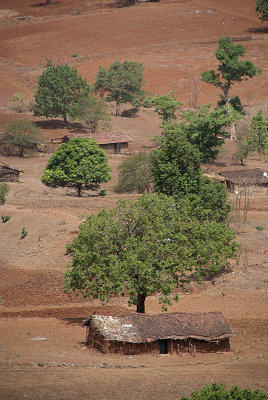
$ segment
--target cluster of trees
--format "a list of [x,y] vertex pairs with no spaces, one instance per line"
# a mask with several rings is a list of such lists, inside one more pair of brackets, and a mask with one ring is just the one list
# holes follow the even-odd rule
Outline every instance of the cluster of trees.
[[[260,70],[250,62],[241,63],[237,58],[244,54],[241,46],[235,47],[228,37],[219,41],[218,59],[222,61],[218,72],[213,71],[206,75],[214,78],[212,84],[223,89],[222,103],[215,110],[209,105],[199,107],[195,110],[180,111],[181,121],[177,122],[177,113],[180,103],[168,95],[158,95],[145,100],[146,106],[153,106],[163,120],[161,136],[155,137],[156,148],[151,155],[138,154],[124,161],[119,168],[119,181],[114,190],[121,192],[148,192],[153,189],[153,194],[145,194],[136,201],[121,201],[110,211],[103,210],[95,216],[90,216],[80,227],[78,235],[68,246],[68,251],[72,256],[72,261],[65,276],[65,290],[79,290],[85,297],[91,296],[105,302],[116,295],[129,295],[129,304],[136,304],[138,312],[145,312],[145,299],[155,292],[161,293],[159,300],[164,310],[177,296],[173,289],[183,285],[191,279],[191,272],[200,279],[206,276],[213,277],[227,267],[229,258],[234,256],[238,245],[234,241],[234,234],[225,224],[230,208],[225,187],[204,177],[201,170],[201,163],[216,158],[219,146],[223,144],[225,132],[223,128],[242,117],[229,100],[229,90],[232,84],[257,74]],[[108,75],[108,70],[100,69],[98,80],[102,84],[96,88],[104,95],[109,86],[104,83]],[[226,61],[233,57],[233,63],[229,62],[226,68]]]
[[46,68],[40,76],[38,82],[38,88],[35,94],[35,103],[33,107],[34,115],[38,116],[53,117],[62,117],[66,123],[68,117],[74,119],[83,121],[89,128],[91,132],[96,131],[101,123],[103,129],[109,120],[107,101],[114,101],[116,104],[116,115],[120,116],[120,105],[124,103],[130,103],[138,108],[144,97],[144,92],[142,88],[145,82],[143,75],[144,67],[141,63],[124,61],[123,63],[116,61],[107,69],[100,66],[94,85],[89,85],[79,74],[76,68],[72,67],[68,64],[60,65],[54,65],[50,60]]
[[[200,165],[215,159],[226,134],[223,128],[240,118],[238,102],[229,96],[231,86],[260,72],[259,68],[249,61],[243,62],[237,59],[245,54],[243,46],[233,45],[230,38],[220,38],[216,56],[220,63],[217,71],[211,70],[203,73],[203,80],[223,90],[221,101],[214,110],[210,105],[200,106],[193,110],[179,112],[180,120],[176,117],[181,104],[169,95],[158,95],[146,100],[163,119],[162,135],[155,137],[156,148],[151,155],[139,154],[123,162],[119,169],[119,181],[115,191],[146,193],[136,201],[119,201],[114,209],[91,216],[80,226],[78,235],[68,246],[68,251],[72,256],[72,261],[65,276],[65,290],[80,290],[85,297],[92,296],[105,302],[114,296],[128,294],[130,304],[137,304],[137,312],[145,312],[145,299],[155,292],[161,293],[159,300],[164,310],[175,298],[174,289],[190,281],[192,273],[200,279],[214,276],[227,267],[229,258],[235,255],[237,245],[234,241],[234,234],[225,224],[230,207],[225,187],[204,177]],[[121,103],[129,103],[138,108],[144,99],[143,78],[144,65],[137,63],[116,61],[108,69],[100,67],[95,83],[91,86],[79,75],[77,70],[67,65],[53,65],[50,61],[39,79],[33,110],[35,115],[76,119],[86,122],[91,132],[110,123],[107,114],[107,101],[114,101],[116,105],[116,115],[119,115]],[[77,138],[60,146],[50,159],[41,179],[44,184],[51,187],[64,186],[76,188],[79,197],[83,189],[97,190],[102,182],[110,180],[110,171],[105,153],[94,140]],[[265,122],[259,113],[252,122],[252,136],[246,139],[251,147],[258,141],[262,147],[266,133],[262,127]],[[28,137],[38,141],[32,132]]]

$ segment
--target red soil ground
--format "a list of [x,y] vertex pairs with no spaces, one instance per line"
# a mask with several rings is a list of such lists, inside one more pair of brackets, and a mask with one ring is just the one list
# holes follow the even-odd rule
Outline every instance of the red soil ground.
[[[110,209],[121,196],[113,194],[112,188],[117,180],[117,167],[122,159],[111,156],[112,180],[104,186],[109,194],[103,198],[86,195],[79,199],[65,189],[49,189],[41,184],[40,177],[48,159],[47,154],[43,157],[21,159],[1,156],[0,160],[24,171],[19,183],[11,183],[8,198],[0,213],[12,216],[8,223],[0,225],[0,399],[7,400],[127,399],[177,399],[213,381],[253,388],[259,387],[267,392],[267,282],[268,204],[267,193],[253,193],[247,223],[241,224],[231,214],[229,224],[237,233],[237,239],[241,244],[241,255],[231,264],[231,272],[201,286],[193,283],[189,286],[190,294],[180,293],[180,301],[168,311],[222,311],[237,334],[231,340],[231,352],[222,354],[170,356],[105,356],[84,346],[85,329],[80,326],[81,320],[93,312],[116,315],[133,310],[128,308],[126,299],[117,298],[104,307],[98,302],[67,295],[62,292],[62,281],[69,259],[65,252],[66,243],[76,235],[82,216],[97,212],[103,207]],[[132,8],[119,9],[110,1],[60,0],[46,7],[42,1],[2,0],[0,7],[0,127],[7,122],[21,117],[39,122],[43,135],[48,138],[60,136],[70,131],[71,127],[64,128],[60,122],[33,117],[31,113],[16,114],[11,99],[14,93],[23,93],[30,99],[47,58],[56,62],[67,62],[76,66],[81,74],[92,83],[100,65],[107,66],[112,62],[128,60],[142,62],[145,66],[146,89],[151,93],[172,92],[187,105],[191,81],[206,69],[216,67],[215,54],[218,38],[227,35],[237,39],[246,48],[246,57],[261,67],[263,73],[252,79],[235,86],[233,92],[241,97],[243,103],[250,103],[251,114],[260,107],[267,110],[267,36],[267,28],[258,19],[254,10],[254,0],[164,0],[159,3],[141,3]],[[159,120],[152,110],[142,109],[136,118],[112,118],[113,129],[122,129],[128,132],[137,147],[145,151],[152,146],[150,139],[159,132]],[[219,163],[207,166],[208,172],[242,167],[232,164],[231,155],[236,144],[227,140]],[[199,83],[198,104],[217,101],[217,90],[204,83]],[[147,313],[161,312],[156,295],[147,300]],[[249,160],[246,167],[261,167],[267,170],[267,163],[257,160]],[[24,240],[19,239],[23,225],[29,232]],[[263,231],[257,231],[257,225],[262,225]],[[137,194],[123,197],[138,198]]]

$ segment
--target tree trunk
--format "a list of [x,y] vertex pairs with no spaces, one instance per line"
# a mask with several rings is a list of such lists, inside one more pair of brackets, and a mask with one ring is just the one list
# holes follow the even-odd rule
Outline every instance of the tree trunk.
[[138,294],[137,297],[137,308],[136,312],[139,313],[145,313],[145,304],[146,296],[141,294]]
[[24,156],[24,147],[23,146],[19,146],[19,156],[23,158]]
[[78,185],[77,187],[78,197],[81,197],[82,185]]
[[116,116],[119,116],[120,115],[119,110],[120,112],[120,103],[117,102],[116,105]]

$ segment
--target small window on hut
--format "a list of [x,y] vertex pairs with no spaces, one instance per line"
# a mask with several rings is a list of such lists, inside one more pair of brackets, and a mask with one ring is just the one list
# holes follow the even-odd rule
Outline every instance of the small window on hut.
[[115,143],[114,146],[114,151],[116,154],[121,153],[121,150],[120,143]]
[[159,339],[159,346],[160,354],[167,354],[168,352],[168,343],[167,339]]

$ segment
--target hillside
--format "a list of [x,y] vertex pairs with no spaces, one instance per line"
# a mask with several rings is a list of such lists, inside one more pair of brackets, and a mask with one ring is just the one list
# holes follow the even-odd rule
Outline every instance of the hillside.
[[[1,373],[0,398],[4,400],[49,400],[127,399],[131,400],[160,399],[176,400],[212,381],[254,389],[258,387],[267,392],[267,335],[268,199],[267,192],[253,193],[246,224],[239,223],[233,210],[227,223],[236,231],[241,250],[237,259],[232,262],[230,272],[220,276],[212,282],[207,281],[200,285],[194,282],[189,285],[189,293],[180,291],[180,302],[170,307],[169,311],[193,312],[222,311],[237,334],[231,340],[231,352],[219,354],[177,355],[162,357],[149,355],[132,357],[117,355],[105,356],[84,346],[86,332],[79,323],[92,312],[115,315],[130,312],[125,298],[116,298],[103,307],[99,301],[68,295],[62,292],[62,283],[69,257],[66,253],[66,245],[78,231],[78,226],[85,217],[104,208],[111,209],[119,198],[138,198],[138,195],[117,195],[112,190],[117,181],[117,167],[123,158],[112,156],[108,160],[112,170],[112,180],[102,187],[108,191],[107,197],[97,197],[85,192],[82,198],[77,198],[71,189],[49,189],[39,181],[50,155],[40,155],[32,158],[0,157],[0,161],[22,170],[20,182],[9,183],[10,189],[5,205],[0,207],[1,215],[11,215],[10,221],[0,225],[0,367]],[[206,69],[216,67],[215,54],[219,37],[229,35],[245,47],[246,57],[262,68],[262,73],[254,78],[233,87],[233,93],[240,96],[251,115],[261,108],[267,113],[268,78],[267,27],[258,19],[254,10],[255,0],[166,0],[156,3],[141,2],[134,7],[118,9],[111,0],[70,0],[52,1],[50,7],[40,0],[2,0],[0,8],[0,129],[7,122],[21,118],[37,122],[46,139],[55,138],[70,132],[72,126],[64,126],[60,120],[33,117],[31,112],[17,113],[11,98],[15,93],[24,94],[27,100],[31,100],[38,78],[48,58],[55,62],[66,62],[76,66],[80,74],[92,84],[100,65],[106,67],[116,60],[138,61],[145,65],[146,90],[151,94],[171,92],[188,107],[188,97],[193,90],[193,78],[198,86],[198,104],[217,102],[217,89],[199,81],[200,74]],[[152,147],[151,138],[160,132],[158,116],[151,109],[142,109],[135,118],[112,117],[112,130],[126,130],[138,150],[149,151]],[[241,168],[231,159],[237,143],[227,140],[218,161],[203,168],[208,173]],[[160,312],[157,295],[149,298],[146,306],[149,313]],[[251,158],[246,167],[267,169],[267,161]],[[21,241],[20,236],[23,226],[29,234]],[[236,198],[231,194],[233,207]],[[255,229],[261,225],[264,230]]]

